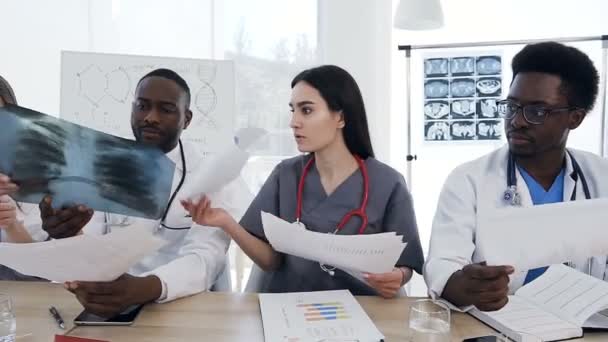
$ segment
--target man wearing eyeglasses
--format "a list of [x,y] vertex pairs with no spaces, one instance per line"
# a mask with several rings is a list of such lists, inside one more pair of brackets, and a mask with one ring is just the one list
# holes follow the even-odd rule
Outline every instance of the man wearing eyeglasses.
[[[82,282],[77,280],[66,284],[67,289],[73,292],[88,312],[104,317],[111,317],[132,306],[154,301],[165,302],[211,289],[224,269],[230,238],[220,229],[197,226],[179,203],[180,195],[196,186],[195,176],[204,160],[196,147],[180,139],[182,133],[189,125],[192,118],[190,107],[190,90],[185,80],[172,70],[157,69],[144,76],[137,85],[131,115],[131,124],[134,136],[137,141],[160,148],[176,165],[171,195],[162,220],[150,220],[105,213],[96,213],[83,206],[55,209],[51,205],[51,198],[47,197],[40,203],[42,226],[51,238],[63,238],[81,234],[104,234],[112,231],[137,226],[146,228],[167,242],[160,250],[145,257],[131,268],[130,272],[111,282]],[[217,194],[218,199],[230,207],[234,214],[240,217],[248,205],[246,201],[248,193],[244,184],[238,179]]]
[[[545,42],[527,46],[515,56],[512,63],[513,77],[507,99],[498,103],[498,111],[505,119],[507,145],[481,158],[461,165],[450,174],[442,190],[433,224],[429,255],[423,272],[432,298],[441,298],[460,308],[474,306],[483,311],[499,310],[508,302],[507,295],[542,274],[546,268],[534,269],[517,276],[510,265],[486,266],[478,253],[475,240],[477,226],[476,218],[480,213],[511,206],[527,206],[608,196],[608,161],[591,153],[566,148],[569,132],[579,127],[594,105],[598,91],[598,73],[589,57],[577,49],[553,42]],[[575,266],[580,270],[602,279],[606,269],[606,257],[595,257]]]

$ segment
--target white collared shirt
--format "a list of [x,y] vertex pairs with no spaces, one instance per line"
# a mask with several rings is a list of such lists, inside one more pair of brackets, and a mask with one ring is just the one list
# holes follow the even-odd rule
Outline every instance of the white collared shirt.
[[[203,156],[193,144],[183,142],[187,171],[183,186],[170,207],[165,223],[169,227],[179,228],[192,226],[191,230],[173,230],[161,227],[160,220],[152,220],[98,212],[84,230],[85,234],[102,234],[119,229],[126,229],[136,225],[148,228],[151,233],[168,241],[161,249],[143,259],[131,268],[129,273],[137,276],[156,275],[162,281],[163,293],[158,301],[163,302],[209,290],[224,269],[227,250],[231,239],[219,228],[201,226],[193,223],[187,212],[180,204],[180,194],[196,185],[192,183],[195,174],[203,161]],[[240,177],[216,194],[211,195],[213,206],[225,208],[238,221],[250,203],[252,197],[246,185]],[[182,163],[179,145],[166,155],[176,164],[171,193],[175,190],[182,177]]]

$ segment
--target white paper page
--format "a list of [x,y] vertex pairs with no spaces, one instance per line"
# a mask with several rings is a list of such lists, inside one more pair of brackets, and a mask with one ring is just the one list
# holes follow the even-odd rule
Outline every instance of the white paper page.
[[238,131],[235,139],[239,145],[232,144],[203,161],[202,165],[195,175],[194,186],[184,190],[180,196],[180,199],[189,199],[197,203],[203,195],[211,195],[219,191],[238,177],[249,159],[249,154],[246,150],[254,143],[267,133],[262,128],[245,128]]
[[608,307],[608,283],[585,274],[562,264],[553,265],[541,276],[517,291],[516,295],[526,299],[564,319],[580,327],[581,327],[588,318],[594,314]]
[[297,223],[289,223],[271,214],[261,212],[265,234],[274,249],[280,252],[319,262],[346,270],[359,272],[380,273],[391,272],[406,244],[402,242],[402,238],[393,233],[385,233],[366,235],[339,235],[319,233],[307,230]]
[[573,324],[558,317],[532,304],[517,296],[509,296],[509,302],[501,310],[490,312],[482,312],[476,309],[470,310],[469,313],[512,338],[518,341],[534,340],[540,338],[544,341],[554,340],[580,336],[582,333],[581,329]]
[[235,141],[239,147],[243,150],[248,151],[251,146],[260,139],[267,134],[266,130],[262,128],[249,127],[247,128],[242,128],[236,133],[235,137]]
[[366,313],[353,296],[346,289],[337,291],[330,291],[272,294],[260,294],[259,298],[265,338],[266,342],[288,342],[292,341],[305,342],[316,342],[325,340],[342,339],[357,340],[363,342],[379,341],[384,338]]
[[598,255],[608,255],[608,199],[594,199],[590,200],[574,201],[521,208],[508,208],[500,209],[478,218],[478,228],[476,234],[476,243],[479,249],[481,257],[490,265],[512,265],[518,271],[531,269],[576,260],[584,260],[588,257]]
[[67,238],[36,243],[22,244],[0,243],[0,263],[27,275],[31,275],[58,282],[73,281],[111,281],[128,271],[130,267],[145,256],[160,248],[165,242],[149,233],[145,229],[131,228],[100,236],[83,235]]
[[608,317],[604,314],[600,313],[596,313],[586,320],[583,326],[585,328],[606,329],[608,329]]

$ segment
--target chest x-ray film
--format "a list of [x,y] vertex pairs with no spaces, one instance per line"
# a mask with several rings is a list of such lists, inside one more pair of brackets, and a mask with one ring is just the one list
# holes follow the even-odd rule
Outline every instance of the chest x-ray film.
[[99,211],[153,219],[159,219],[166,207],[171,189],[175,165],[160,149],[103,133],[25,108],[10,105],[0,109],[0,126],[2,130],[0,137],[0,172],[9,175],[14,182],[19,185],[19,191],[12,197],[19,202],[38,203],[47,193],[53,197],[53,204],[55,208],[77,204],[82,204]]

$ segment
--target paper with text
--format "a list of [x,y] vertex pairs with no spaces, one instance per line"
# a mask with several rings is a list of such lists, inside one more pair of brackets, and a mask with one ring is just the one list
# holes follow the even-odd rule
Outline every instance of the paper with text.
[[517,296],[509,296],[509,301],[506,306],[497,311],[491,312],[482,312],[476,309],[470,311],[471,314],[516,341],[549,341],[567,338],[577,337],[582,334],[580,327],[566,321],[557,316],[538,307]]
[[246,164],[250,156],[247,150],[252,144],[266,134],[265,130],[258,128],[246,128],[238,131],[235,139],[237,144],[232,144],[228,146],[221,151],[205,160],[201,168],[197,172],[195,176],[194,186],[184,190],[179,198],[184,200],[188,199],[196,203],[200,200],[203,195],[209,195],[213,200],[213,195],[237,178]]
[[516,292],[516,296],[524,298],[542,308],[553,313],[561,318],[581,327],[591,316],[608,307],[608,283],[583,273],[561,264],[557,264],[550,267],[541,277],[521,288]]
[[286,342],[350,341],[374,342],[381,341],[384,337],[349,291],[344,290],[328,291],[293,293],[271,294],[260,294],[259,299],[264,331],[265,341],[272,342]]
[[315,232],[307,230],[301,224],[288,222],[268,213],[262,212],[262,220],[266,237],[275,250],[284,253],[330,265],[347,271],[352,274],[357,272],[378,273],[383,273],[392,271],[406,245],[399,236],[392,232],[364,235],[338,235]]

